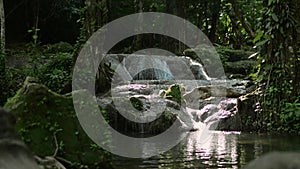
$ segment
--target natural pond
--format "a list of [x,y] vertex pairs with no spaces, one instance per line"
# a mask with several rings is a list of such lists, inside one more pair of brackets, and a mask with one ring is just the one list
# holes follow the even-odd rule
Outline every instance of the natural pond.
[[[155,168],[172,169],[179,169],[198,168],[196,169],[205,168],[241,168],[251,161],[268,152],[275,151],[289,151],[300,152],[300,135],[279,135],[256,134],[233,132],[212,131],[212,135],[209,138],[206,143],[201,143],[200,136],[201,131],[199,131],[189,133],[185,139],[179,144],[163,154],[146,159],[134,159],[116,156],[115,155],[113,163],[116,169],[138,169],[142,168],[149,169]],[[152,147],[150,148],[154,149],[157,147]]]

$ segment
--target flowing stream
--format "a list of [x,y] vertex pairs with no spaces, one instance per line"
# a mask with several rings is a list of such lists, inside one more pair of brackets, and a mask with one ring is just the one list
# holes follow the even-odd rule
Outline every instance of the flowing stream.
[[[111,94],[112,98],[122,98],[114,101],[115,107],[128,108],[122,100],[136,97],[146,110],[148,103],[158,103],[150,99],[153,93],[157,96],[160,90],[168,88],[174,79],[182,81],[187,92],[185,98],[191,107],[187,107],[186,111],[181,111],[185,118],[180,118],[184,123],[193,125],[194,119],[189,111],[192,107],[202,113],[207,111],[212,120],[218,120],[224,118],[226,114],[228,117],[236,113],[236,101],[238,97],[247,93],[246,87],[248,82],[241,80],[229,80],[227,81],[209,78],[206,73],[203,66],[199,63],[193,61],[189,58],[185,57],[170,57],[138,55],[126,55],[112,54],[106,60],[116,72],[113,79],[112,92],[116,94]],[[252,160],[270,151],[300,151],[300,136],[290,135],[262,135],[236,132],[210,131],[211,135],[204,142],[201,136],[201,128],[197,131],[191,132],[177,145],[170,150],[160,155],[145,159],[136,159],[117,156],[113,156],[113,164],[116,169],[138,169],[142,168],[146,169],[157,168],[167,169],[210,168],[241,168]],[[141,145],[143,150],[152,151],[159,150],[159,146],[151,143],[143,142]],[[107,98],[99,98],[99,104],[104,107],[112,102],[111,97]],[[144,132],[145,128],[141,125],[143,127],[136,137],[148,137]],[[219,99],[220,104],[213,102],[213,99],[218,100],[218,97],[222,98],[225,90],[227,99]],[[149,104],[155,108],[160,107],[156,104]],[[115,121],[117,126],[123,122]],[[187,73],[185,70],[191,70]]]
[[[114,156],[113,165],[118,169],[150,169],[154,168],[171,169],[185,169],[192,168],[190,169],[198,168],[196,169],[205,168],[240,168],[245,165],[250,161],[270,151],[296,151],[300,152],[300,137],[296,135],[263,135],[234,132],[230,132],[212,131],[213,133],[212,137],[204,144],[199,142],[199,131],[192,132],[179,144],[170,150],[158,156],[156,156],[146,159],[134,159],[116,156]],[[155,149],[155,146],[150,148]]]

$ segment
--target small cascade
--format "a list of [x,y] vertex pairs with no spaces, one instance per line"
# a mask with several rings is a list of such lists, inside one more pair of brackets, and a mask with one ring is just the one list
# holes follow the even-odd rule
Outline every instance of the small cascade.
[[110,54],[105,57],[105,62],[109,64],[113,70],[115,70],[118,75],[123,77],[120,78],[126,81],[130,80],[162,80],[160,81],[169,80],[212,80],[207,74],[202,64],[195,61],[188,57],[183,56],[181,57],[170,56],[150,55],[141,55],[133,54],[135,55],[117,54]]
[[131,75],[132,77],[133,75],[133,80],[172,80],[173,76],[170,70],[166,61],[156,56],[134,55],[136,56],[130,56],[129,59],[126,59],[127,67]]
[[[154,55],[135,55],[108,55],[109,60],[106,60],[120,77],[121,81],[127,83],[114,83],[110,94],[106,97],[102,99],[103,105],[110,113],[111,124],[117,129],[128,131],[133,131],[139,133],[159,133],[170,127],[176,119],[180,121],[183,129],[192,130],[206,130],[210,129],[215,130],[238,130],[241,128],[239,115],[237,112],[237,101],[239,97],[247,93],[248,81],[240,80],[232,80],[216,79],[210,78],[201,64],[187,57],[162,56]],[[186,90],[182,97],[186,100],[185,105],[174,104],[172,100],[169,100],[163,97],[162,93],[167,91],[170,86],[175,83],[183,85]],[[146,119],[151,119],[148,123],[140,124],[131,119]],[[128,102],[132,97],[135,102]],[[129,119],[122,114],[128,114]]]
[[189,64],[191,70],[195,77],[195,79],[200,80],[209,80],[211,79],[207,74],[202,64],[199,63],[195,61],[188,57],[184,56],[182,58],[186,59]]
[[173,78],[173,77],[170,73],[166,73],[165,71],[159,69],[151,68],[152,69],[147,69],[142,71],[133,77],[133,80],[172,80]]

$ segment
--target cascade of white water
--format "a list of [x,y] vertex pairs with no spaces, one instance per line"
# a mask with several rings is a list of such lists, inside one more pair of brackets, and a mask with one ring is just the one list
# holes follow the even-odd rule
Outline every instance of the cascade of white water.
[[[149,55],[141,55],[135,54],[129,55],[125,55],[109,54],[106,58],[106,62],[110,64],[112,69],[122,76],[125,81],[133,78],[133,80],[175,80],[173,79],[180,80],[212,80],[207,74],[202,64],[195,61],[188,57],[183,56],[179,57],[171,56]],[[119,59],[122,55],[121,60]]]
[[196,77],[194,77],[198,80],[209,80],[211,79],[207,74],[202,64],[199,63],[195,61],[188,57],[183,57],[188,60],[190,67],[192,71],[196,71],[194,73]]
[[172,74],[165,60],[160,58],[159,56],[149,55],[150,56],[142,55],[136,55],[126,58],[127,67],[130,74],[135,78],[132,79],[137,80],[172,80],[173,78]]
[[152,64],[158,67],[160,69],[154,69],[154,73],[156,78],[156,80],[172,80],[173,78],[173,77],[168,65],[167,65],[166,61],[158,59],[159,58],[153,58],[152,60]]

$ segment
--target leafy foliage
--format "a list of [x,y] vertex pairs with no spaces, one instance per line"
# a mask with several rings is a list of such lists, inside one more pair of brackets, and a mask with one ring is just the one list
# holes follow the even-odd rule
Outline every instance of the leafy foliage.
[[261,115],[263,123],[267,126],[269,130],[290,131],[298,131],[300,126],[298,124],[300,119],[299,116],[299,93],[298,89],[300,85],[298,72],[300,71],[299,54],[297,51],[300,47],[299,40],[300,33],[296,31],[299,26],[299,15],[296,10],[299,5],[299,1],[289,0],[290,1],[274,0],[269,0],[265,3],[266,9],[265,16],[265,22],[254,41],[257,42],[257,45],[260,49],[262,55],[258,58],[261,62],[260,69],[260,74],[258,80],[261,85],[262,95],[261,99],[262,107]]
[[71,72],[73,63],[72,62],[72,55],[68,53],[57,53],[59,54],[52,55],[50,58],[51,60],[40,68],[37,74],[38,79],[42,82],[41,83],[45,85],[55,92],[61,93],[63,94],[71,92],[71,80],[72,82]]

